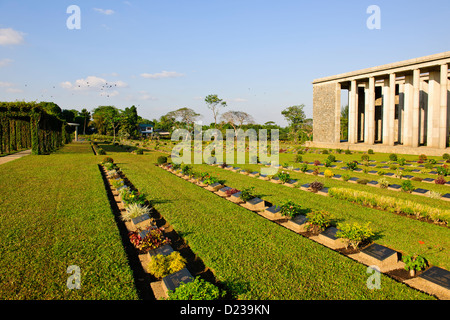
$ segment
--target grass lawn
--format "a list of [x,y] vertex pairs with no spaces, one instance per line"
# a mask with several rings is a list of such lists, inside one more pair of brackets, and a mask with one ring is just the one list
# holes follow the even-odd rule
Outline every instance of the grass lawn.
[[[138,189],[148,195],[148,200],[154,200],[156,208],[187,242],[193,251],[198,254],[208,267],[213,269],[217,278],[227,284],[228,288],[239,298],[256,299],[426,299],[430,297],[382,275],[380,290],[369,290],[366,285],[368,277],[367,267],[269,221],[247,210],[177,177],[153,165],[160,154],[152,152],[142,156],[121,153],[109,154]],[[218,173],[227,180],[227,185],[240,188],[250,185],[256,186],[258,192],[264,194],[264,199],[277,203],[284,199],[293,198],[306,206],[316,207],[327,206],[332,208],[341,206],[341,202],[326,203],[323,197],[276,185],[214,167],[204,166],[196,169]],[[391,216],[384,216],[374,210],[366,211],[350,204],[344,204],[339,210],[342,214],[350,211],[355,219],[367,215],[378,216],[383,227],[381,231],[385,241],[397,245],[393,232],[409,231],[410,224],[399,220],[390,227]],[[438,227],[415,225],[416,232],[422,232],[430,239],[438,237],[441,231]],[[406,241],[411,244],[416,240],[411,238]],[[360,209],[363,213],[357,214]]]
[[[0,213],[0,299],[137,299],[138,295],[135,286],[133,277],[105,190],[98,166],[98,158],[94,156],[89,144],[69,144],[55,154],[44,156],[28,156],[0,166],[0,205],[2,209]],[[67,274],[67,268],[72,265],[79,266],[81,273],[81,288],[77,290],[68,290],[66,283],[71,274]]]

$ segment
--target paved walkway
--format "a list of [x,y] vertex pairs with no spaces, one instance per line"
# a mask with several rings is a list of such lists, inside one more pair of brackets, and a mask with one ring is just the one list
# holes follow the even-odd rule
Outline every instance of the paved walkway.
[[2,157],[0,157],[0,165],[17,159],[31,154],[31,150],[26,150],[24,151],[23,151],[13,154]]

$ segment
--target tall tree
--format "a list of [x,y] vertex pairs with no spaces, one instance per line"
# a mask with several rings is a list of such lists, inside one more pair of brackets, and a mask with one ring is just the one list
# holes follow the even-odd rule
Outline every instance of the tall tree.
[[221,99],[215,94],[210,94],[212,95],[208,95],[205,99],[206,104],[207,103],[209,109],[212,110],[214,119],[214,125],[216,129],[217,127],[217,121],[219,113],[219,109],[227,106],[227,103]]
[[253,117],[247,113],[242,111],[227,111],[221,117],[224,122],[230,124],[233,128],[236,134],[239,128],[241,128],[244,123],[249,124],[255,123],[254,122]]
[[80,113],[80,117],[84,118],[83,119],[83,135],[86,135],[86,128],[88,124],[89,123],[91,118],[91,113],[86,109],[84,107]]
[[138,135],[138,130],[139,118],[136,107],[133,104],[133,106],[129,108],[125,108],[125,109],[122,114],[122,120],[121,131],[125,132],[128,136],[135,137]]
[[303,110],[303,108],[306,106],[303,104],[299,105],[296,105],[289,107],[285,109],[281,112],[282,114],[288,122],[291,136],[293,137],[294,143],[298,142],[299,133],[300,131],[304,125],[306,120],[306,116]]
[[93,110],[92,118],[93,117],[95,125],[100,134],[106,134],[107,130],[111,130],[113,134],[114,139],[112,140],[115,142],[116,133],[122,121],[122,111],[113,106],[100,106]]

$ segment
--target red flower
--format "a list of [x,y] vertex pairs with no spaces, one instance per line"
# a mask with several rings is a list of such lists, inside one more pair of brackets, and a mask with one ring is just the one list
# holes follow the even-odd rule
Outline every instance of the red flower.
[[420,245],[421,244],[425,244],[426,243],[422,241],[418,241]]

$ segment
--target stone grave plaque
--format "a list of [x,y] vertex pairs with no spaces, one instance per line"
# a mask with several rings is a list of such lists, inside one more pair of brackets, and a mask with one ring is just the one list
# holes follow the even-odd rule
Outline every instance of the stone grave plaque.
[[409,175],[405,175],[402,177],[409,180],[413,178],[415,176]]
[[397,252],[391,249],[375,243],[373,243],[373,244],[362,250],[361,252],[370,256],[380,261],[386,260],[388,258],[395,254],[397,254]]
[[290,180],[284,184],[287,186],[292,187],[293,187],[298,183],[297,180]]
[[240,170],[240,167],[234,167],[230,170],[235,171],[236,171]]
[[263,200],[259,198],[253,198],[246,202],[246,203],[250,210],[255,211],[260,211],[265,209],[265,204],[264,200]]
[[439,173],[435,171],[430,171],[429,174],[436,175]]
[[425,166],[423,165],[418,165],[417,167],[423,168]]
[[318,176],[324,176],[324,172],[320,172],[319,174],[318,172]]
[[372,171],[368,171],[368,174],[377,175],[378,173],[378,171],[374,170],[370,170]]
[[376,167],[376,165],[374,164],[370,164],[367,166],[372,167]]
[[170,255],[174,251],[172,247],[170,245],[166,244],[166,245],[160,247],[149,251],[148,254],[151,256],[155,256],[159,254],[163,255],[164,256]]
[[342,160],[335,160],[336,163],[342,163]]
[[299,172],[301,170],[298,168],[294,168],[293,171]]
[[424,178],[423,180],[422,178],[422,182],[430,183],[434,183],[434,179],[430,178]]
[[362,172],[363,170],[359,168],[352,170],[355,172]]
[[418,188],[414,190],[413,189],[412,194],[424,195],[427,195],[429,192],[429,190],[421,188]]
[[383,166],[380,168],[384,169],[388,169],[390,167],[388,166]]
[[444,185],[450,186],[450,181],[447,181]]
[[260,173],[256,171],[254,172],[252,172],[248,175],[254,177],[255,177]]
[[223,189],[223,185],[219,183],[213,183],[215,184],[208,185],[206,188],[207,190],[215,192],[221,189],[222,187]]
[[416,173],[420,173],[420,170],[416,169],[412,169],[414,170],[411,170],[411,172]]
[[289,219],[285,222],[281,223],[282,225],[291,230],[295,232],[304,232],[306,231],[308,218],[306,216],[302,215],[297,215],[297,216],[291,219]]
[[308,170],[304,172],[307,174],[311,174],[309,175],[313,174],[314,171],[312,170]]
[[231,187],[223,187],[225,188],[221,188],[218,192],[220,196],[227,196],[226,193],[228,191],[232,189]]
[[187,269],[188,268],[184,268],[184,269],[165,277],[162,279],[163,285],[167,291],[173,291],[181,285],[181,283],[188,283],[193,281],[194,279],[190,273]]
[[326,245],[334,249],[341,248],[345,246],[344,241],[343,243],[342,239],[336,237],[336,233],[340,230],[334,227],[329,227],[324,231],[319,234],[318,239],[319,239]]
[[336,174],[331,178],[339,180],[342,179],[342,176],[338,174]]
[[378,186],[378,182],[373,180],[371,182],[370,180],[367,184],[367,185],[372,186],[378,187],[376,186]]
[[307,191],[308,191],[308,190],[310,186],[310,184],[303,184],[302,186],[301,184],[301,189]]
[[344,170],[348,170],[348,167],[342,167],[339,169]]
[[401,190],[401,186],[397,184],[391,184],[393,185],[389,185],[388,188],[390,190],[399,191]]
[[389,177],[393,177],[394,175],[394,173],[385,173],[384,175]]
[[353,183],[357,183],[357,182],[359,179],[360,178],[352,177],[349,179],[348,178],[348,182]]
[[443,195],[442,194],[441,199],[446,201],[450,201],[450,193],[448,193]]
[[240,199],[241,194],[240,190],[239,192],[233,194],[228,198],[226,198],[235,203],[240,203],[244,202]]
[[382,161],[379,163],[383,164],[388,163],[386,161]]
[[224,168],[227,170],[231,170],[233,167],[229,165]]
[[450,272],[444,269],[437,267],[434,266],[422,273],[419,277],[438,285],[447,289],[448,290],[450,290]]
[[260,174],[259,177],[259,179],[266,180],[268,180],[268,176],[265,174]]
[[328,194],[328,190],[330,190],[326,187],[325,187],[320,190],[318,190],[317,194],[323,195],[327,196]]
[[281,207],[276,206],[272,206],[268,208],[267,208],[262,212],[260,212],[261,215],[268,219],[273,221],[274,220],[282,219],[283,216],[281,215],[280,210],[281,212]]
[[145,214],[138,217],[131,219],[133,225],[136,226],[143,224],[150,225],[151,223],[151,219],[149,215],[147,214]]
[[273,177],[270,181],[274,183],[280,184],[281,182],[281,180],[277,177]]

